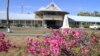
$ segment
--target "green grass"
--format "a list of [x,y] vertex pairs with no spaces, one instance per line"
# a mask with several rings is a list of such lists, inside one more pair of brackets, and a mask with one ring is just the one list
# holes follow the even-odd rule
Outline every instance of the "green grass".
[[23,33],[28,34],[26,33],[31,34],[42,34],[47,33],[51,31],[50,29],[12,29],[12,33]]

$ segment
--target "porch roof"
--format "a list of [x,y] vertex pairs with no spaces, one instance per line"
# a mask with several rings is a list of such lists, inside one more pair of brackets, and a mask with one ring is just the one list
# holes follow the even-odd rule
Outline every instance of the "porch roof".
[[[9,16],[9,20],[41,20],[43,19],[35,18],[35,14],[27,14],[15,13],[10,13]],[[2,13],[0,13],[0,20],[6,20],[7,18],[6,13],[4,12]]]
[[68,19],[70,19],[74,21],[81,22],[100,22],[100,17],[96,17],[88,16],[76,16],[68,15]]

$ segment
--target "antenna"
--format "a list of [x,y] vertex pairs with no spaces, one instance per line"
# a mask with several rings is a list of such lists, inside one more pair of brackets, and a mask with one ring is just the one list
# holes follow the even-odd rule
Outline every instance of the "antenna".
[[23,15],[23,2],[21,5],[21,12]]

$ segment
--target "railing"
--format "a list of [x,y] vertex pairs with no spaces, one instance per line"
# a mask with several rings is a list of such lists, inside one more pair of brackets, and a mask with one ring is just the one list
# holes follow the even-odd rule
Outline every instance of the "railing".
[[51,16],[53,15],[49,16],[51,15],[47,15],[43,17],[44,19],[49,20],[62,20],[62,16],[53,16],[55,15]]
[[[43,19],[48,20],[62,20],[62,16],[58,15],[60,16],[52,15],[45,15],[44,14]],[[37,16],[35,17],[40,19],[42,17]]]

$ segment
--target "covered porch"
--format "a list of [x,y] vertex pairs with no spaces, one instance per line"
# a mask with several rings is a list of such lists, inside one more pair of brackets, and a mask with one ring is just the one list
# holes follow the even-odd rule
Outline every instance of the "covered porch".
[[75,28],[89,28],[90,25],[94,25],[95,24],[100,25],[100,17],[96,17],[86,16],[69,16],[71,15],[68,16],[69,22],[70,27]]

